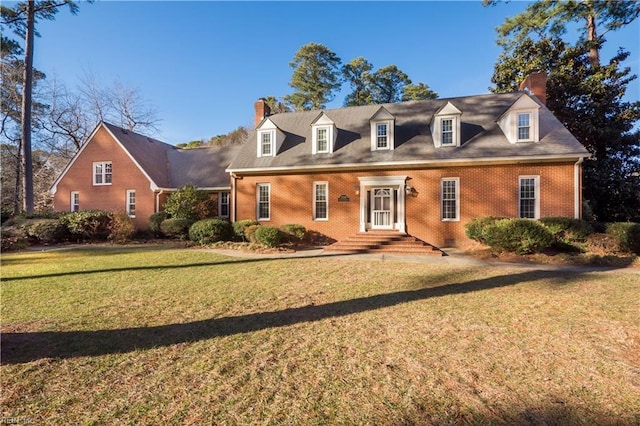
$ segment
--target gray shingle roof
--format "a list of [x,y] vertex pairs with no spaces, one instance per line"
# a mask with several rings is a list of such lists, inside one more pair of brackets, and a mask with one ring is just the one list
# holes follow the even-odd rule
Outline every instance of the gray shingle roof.
[[216,147],[208,147],[193,149],[180,149],[172,145],[160,141],[119,127],[108,123],[103,123],[118,140],[147,174],[158,188],[176,189],[190,183],[200,188],[222,188],[230,186],[229,174],[225,170],[239,151],[241,145],[235,145]]
[[[540,142],[510,144],[495,121],[525,92],[506,93],[431,100],[384,104],[384,108],[395,117],[395,150],[371,151],[370,118],[380,109],[381,105],[374,105],[324,110],[325,114],[334,122],[337,128],[337,140],[332,154],[312,154],[312,122],[318,115],[318,111],[291,112],[272,115],[268,118],[287,136],[275,157],[256,157],[256,132],[250,132],[239,154],[229,167],[233,171],[306,167],[368,166],[378,163],[422,163],[442,161],[461,161],[537,157],[587,157],[588,153],[575,137],[559,122],[545,106],[541,105],[539,116]],[[461,111],[461,146],[440,148],[434,146],[430,125],[435,113],[444,106],[449,101]]]

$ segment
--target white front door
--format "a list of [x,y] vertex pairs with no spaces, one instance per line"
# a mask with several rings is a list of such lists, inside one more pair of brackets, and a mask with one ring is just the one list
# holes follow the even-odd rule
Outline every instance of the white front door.
[[393,229],[393,188],[374,188],[371,192],[371,229]]

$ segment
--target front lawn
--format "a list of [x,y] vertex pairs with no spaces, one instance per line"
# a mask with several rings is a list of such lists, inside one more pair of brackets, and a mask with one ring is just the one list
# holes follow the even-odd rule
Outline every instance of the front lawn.
[[637,424],[640,419],[640,278],[633,272],[544,271],[514,267],[465,268],[447,265],[355,260],[329,257],[289,259],[241,259],[190,249],[102,248],[2,254],[2,338],[1,395],[2,419],[45,424],[287,424]]

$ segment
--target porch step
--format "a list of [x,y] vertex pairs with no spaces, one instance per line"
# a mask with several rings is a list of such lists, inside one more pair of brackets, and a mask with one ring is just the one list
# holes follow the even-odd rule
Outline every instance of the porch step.
[[410,235],[402,234],[396,231],[372,231],[368,232],[360,232],[345,239],[337,242],[323,249],[330,252],[357,253],[394,253],[417,254],[443,256],[445,254],[441,250],[436,247]]

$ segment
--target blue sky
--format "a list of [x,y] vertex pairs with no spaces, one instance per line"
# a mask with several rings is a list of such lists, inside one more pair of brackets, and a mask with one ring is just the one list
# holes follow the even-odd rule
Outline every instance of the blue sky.
[[[241,125],[253,125],[253,103],[260,97],[271,95],[279,97],[292,92],[289,83],[292,71],[288,64],[301,46],[310,42],[322,43],[333,51],[345,62],[362,55],[377,68],[394,63],[415,82],[425,82],[443,98],[487,93],[494,64],[501,50],[495,43],[495,29],[507,17],[522,11],[528,3],[514,2],[483,8],[480,0],[439,2],[169,2],[145,1],[131,2],[99,1],[92,4],[80,3],[80,12],[74,16],[65,9],[58,14],[55,21],[40,22],[37,27],[42,37],[36,39],[34,66],[71,87],[89,70],[106,87],[118,80],[126,86],[138,88],[143,97],[157,108],[161,121],[157,138],[173,144],[226,133]],[[624,30],[609,34],[607,46],[602,55],[606,61],[620,46],[633,53],[626,63],[636,74],[640,73],[640,25],[637,21]],[[348,91],[345,87],[327,107],[340,107]],[[630,99],[638,100],[640,91],[637,79],[630,87]]]

